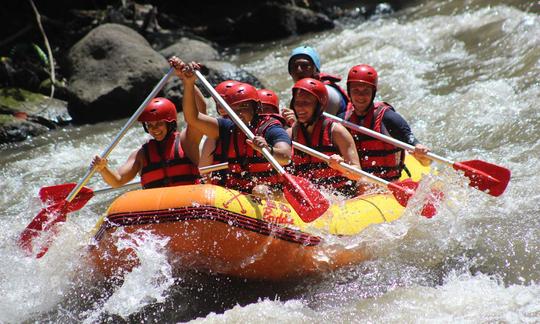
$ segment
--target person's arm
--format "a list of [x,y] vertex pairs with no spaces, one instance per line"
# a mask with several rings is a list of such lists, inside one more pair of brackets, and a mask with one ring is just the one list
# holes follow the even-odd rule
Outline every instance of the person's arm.
[[199,112],[206,115],[207,113],[207,106],[206,101],[202,93],[198,87],[199,86],[195,86],[195,99],[197,108]]
[[288,134],[287,135],[287,131],[280,126],[276,125],[268,128],[265,133],[264,137],[260,136],[255,136],[254,141],[246,140],[247,144],[252,146],[256,151],[262,152],[261,148],[266,147],[272,154],[272,155],[280,165],[286,165],[290,163],[291,159],[292,151],[291,147],[292,143]]
[[107,159],[102,159],[98,156],[95,156],[91,166],[95,165],[96,171],[100,173],[104,181],[112,187],[115,188],[119,187],[127,183],[136,177],[142,167],[142,149],[132,152],[127,160],[123,165],[119,167],[117,171],[111,170],[107,165]]
[[405,119],[398,113],[391,110],[387,110],[383,117],[383,123],[386,128],[391,136],[396,139],[400,141],[404,142],[415,147],[415,148],[412,154],[422,165],[426,166],[430,164],[432,161],[424,156],[431,150],[428,147],[420,143],[416,138],[411,130],[409,125]]
[[273,155],[276,159],[281,165],[286,165],[290,163],[292,154],[292,142],[289,134],[281,125],[276,125],[268,128],[265,134],[265,139],[268,143],[271,148]]
[[[213,153],[215,152],[217,141],[213,139],[207,137],[204,142],[201,151],[201,153],[198,166],[199,166],[199,168],[211,165],[214,163],[214,158]],[[211,173],[209,173],[202,176],[206,179],[207,184],[208,183],[209,183],[211,179]]]
[[340,124],[333,123],[332,138],[333,143],[339,150],[341,156],[336,155],[332,155],[329,163],[330,167],[340,171],[343,175],[352,180],[357,181],[361,179],[361,175],[348,171],[338,163],[342,161],[359,169],[361,169],[358,155],[353,137],[345,127]]
[[341,94],[338,90],[333,87],[329,85],[325,85],[328,95],[328,99],[325,111],[329,113],[329,114],[336,115],[341,111],[342,111],[342,98]]
[[199,148],[200,144],[203,134],[199,131],[193,127],[188,126],[180,132],[180,138],[182,147],[186,155],[191,161],[195,165],[199,165],[200,153]]
[[183,108],[184,118],[187,124],[211,138],[219,138],[219,126],[216,118],[207,115],[199,112],[196,105],[195,84],[196,77],[193,70],[198,67],[195,63],[190,64],[186,64],[176,57],[172,57],[169,61],[170,65],[174,68],[177,75],[182,79],[184,84],[183,101]]

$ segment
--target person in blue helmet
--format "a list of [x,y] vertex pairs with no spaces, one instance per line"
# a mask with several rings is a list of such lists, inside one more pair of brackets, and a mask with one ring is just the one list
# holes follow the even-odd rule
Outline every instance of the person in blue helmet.
[[[324,83],[328,92],[328,103],[324,110],[327,112],[336,115],[344,113],[348,104],[350,101],[346,91],[337,84],[341,80],[340,76],[328,74],[321,72],[321,61],[319,56],[315,49],[309,46],[304,45],[293,49],[288,62],[288,71],[294,82],[298,81],[305,78],[312,78],[320,81]],[[290,123],[294,122],[294,112],[289,109],[285,109],[282,114],[285,119]]]

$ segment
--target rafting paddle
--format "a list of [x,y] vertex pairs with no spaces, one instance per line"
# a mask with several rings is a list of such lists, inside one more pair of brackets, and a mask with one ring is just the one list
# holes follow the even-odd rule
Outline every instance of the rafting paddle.
[[[505,191],[511,176],[511,171],[506,168],[480,160],[473,160],[460,162],[456,162],[437,155],[433,153],[428,153],[425,157],[451,166],[456,170],[463,171],[465,176],[470,179],[469,186],[494,196],[499,196]],[[367,128],[350,122],[327,113],[324,113],[325,116],[344,125],[346,127],[385,142],[407,150],[414,151],[414,146],[405,143]]]
[[[349,171],[361,175],[370,181],[378,184],[385,185],[392,193],[400,205],[406,207],[410,199],[415,192],[418,186],[418,183],[409,179],[396,182],[389,182],[341,161],[340,165]],[[435,199],[440,200],[442,193],[434,193],[432,197],[430,197],[424,206],[421,213],[425,217],[430,218],[436,214],[436,209],[434,205]],[[305,153],[320,159],[326,162],[330,160],[329,156],[315,150],[302,144],[293,141],[293,147]]]
[[[288,174],[280,164],[275,159],[268,149],[262,147],[262,153],[266,159],[270,162],[274,169],[282,176],[285,181],[283,181],[285,198],[295,210],[300,218],[305,222],[312,222],[323,214],[329,207],[329,202],[315,187],[312,183],[305,179]],[[255,136],[251,130],[247,127],[232,109],[225,101],[215,90],[201,73],[195,69],[196,76],[219,104],[226,109],[228,115],[234,122],[246,135],[248,139],[253,140]]]
[[[52,201],[52,204],[42,209],[22,232],[19,236],[18,242],[19,246],[29,254],[32,254],[34,250],[34,241],[40,237],[43,233],[48,231],[52,226],[60,222],[64,222],[67,217],[67,213],[82,208],[93,195],[92,191],[84,186],[95,172],[95,167],[90,167],[80,181],[76,185],[72,184],[67,184],[42,188],[40,191],[40,199],[47,201]],[[171,68],[159,82],[123,127],[112,142],[101,155],[102,160],[107,158],[112,151],[134,123],[147,105],[158,93],[163,87],[175,70]],[[35,257],[39,258],[45,254],[52,239],[53,235],[50,234]],[[82,194],[78,199],[79,194]]]

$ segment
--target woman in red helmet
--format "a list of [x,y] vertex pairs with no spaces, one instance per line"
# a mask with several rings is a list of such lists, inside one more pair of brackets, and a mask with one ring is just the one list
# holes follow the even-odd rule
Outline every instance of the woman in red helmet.
[[229,118],[216,118],[198,112],[195,103],[194,90],[195,76],[192,69],[198,68],[197,64],[186,64],[174,56],[168,61],[175,69],[178,76],[184,79],[184,87],[183,110],[185,119],[188,124],[202,132],[210,138],[218,140],[214,156],[221,160],[227,160],[229,164],[229,172],[224,186],[241,191],[251,193],[257,185],[262,184],[279,187],[279,180],[271,165],[265,159],[260,152],[263,147],[268,148],[274,157],[280,164],[285,165],[290,162],[291,154],[291,141],[279,121],[269,116],[259,116],[260,102],[257,91],[254,87],[248,84],[242,83],[233,86],[226,91],[224,99],[238,115],[241,120],[250,128],[255,135],[253,141],[248,140],[244,134]]
[[296,116],[296,121],[288,131],[294,141],[312,148],[331,157],[329,164],[301,152],[295,152],[293,159],[293,173],[311,180],[312,182],[337,191],[346,196],[351,197],[356,195],[356,183],[360,178],[360,176],[345,169],[338,163],[345,162],[356,167],[360,167],[359,160],[351,134],[341,125],[322,115],[328,97],[325,85],[320,81],[310,78],[298,80],[293,87],[293,97],[290,105]]
[[[199,167],[203,167],[218,163],[227,162],[226,160],[220,160],[215,157],[214,154],[216,147],[217,140],[212,138],[206,137],[203,144],[201,151],[199,162]],[[205,182],[223,186],[225,177],[227,170],[219,170],[208,174],[203,178]],[[227,90],[233,86],[238,84],[241,82],[234,80],[227,80],[220,82],[217,86],[213,87],[220,96],[224,97]],[[215,100],[216,110],[219,115],[224,118],[227,118],[227,113],[225,109]]]
[[[430,150],[416,139],[407,122],[396,112],[392,106],[385,102],[374,102],[378,81],[378,74],[374,68],[366,64],[361,64],[351,68],[348,75],[347,84],[347,90],[351,99],[346,111],[342,117],[346,120],[392,137],[409,144],[415,146],[414,156],[424,165],[428,165],[430,161],[422,157]],[[362,169],[388,181],[394,181],[399,179],[404,168],[404,150],[366,135],[351,130],[360,159]]]
[[110,169],[107,165],[107,160],[97,156],[93,159],[93,164],[106,182],[113,187],[118,187],[130,181],[140,173],[141,179],[141,184],[144,189],[160,187],[193,184],[200,178],[197,166],[199,156],[198,147],[202,134],[195,130],[188,127],[180,132],[177,131],[177,113],[175,105],[169,100],[165,98],[154,98],[144,110],[138,119],[142,124],[145,131],[150,134],[153,138],[131,154],[126,162],[115,171]]

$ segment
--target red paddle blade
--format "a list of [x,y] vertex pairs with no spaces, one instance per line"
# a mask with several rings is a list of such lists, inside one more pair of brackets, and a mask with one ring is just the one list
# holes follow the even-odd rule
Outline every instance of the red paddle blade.
[[437,205],[444,197],[444,193],[440,191],[436,190],[431,190],[431,191],[426,200],[426,201],[423,206],[421,213],[421,215],[427,218],[432,218],[437,212]]
[[[410,179],[405,179],[405,180],[392,183],[388,183],[388,188],[393,194],[396,199],[400,205],[406,207],[410,199],[414,194],[418,187],[418,183]],[[433,190],[428,196],[422,208],[421,215],[427,218],[433,217],[437,213],[436,205],[443,197],[443,193],[439,191]]]
[[283,174],[286,180],[284,183],[284,189],[285,197],[290,204],[294,208],[298,215],[304,222],[308,223],[313,221],[320,217],[329,207],[329,202],[315,187],[312,183],[305,179],[300,177],[296,177],[289,174]]
[[[39,194],[41,201],[51,204],[55,204],[66,200],[67,197],[75,187],[78,184],[72,183],[68,183],[59,185],[44,187],[40,189]],[[70,203],[67,212],[75,211],[81,209],[94,195],[93,190],[87,187],[82,187],[75,197]]]
[[40,236],[45,231],[55,224],[66,220],[66,208],[68,203],[65,201],[61,201],[42,209],[38,214],[21,233],[19,236],[18,245],[29,254],[33,253],[34,240]]
[[399,204],[406,208],[408,202],[415,192],[418,186],[418,183],[411,180],[411,179],[407,179],[402,181],[394,182],[389,183],[387,187],[393,194]]
[[472,161],[456,162],[452,165],[454,169],[463,171],[466,177],[470,178],[470,186],[494,196],[500,196],[505,191],[511,176],[511,171],[506,168],[480,160],[470,160]]
[[[32,254],[35,240],[50,229],[54,224],[66,221],[67,213],[81,209],[94,194],[91,188],[83,187],[70,203],[65,200],[76,184],[72,183],[41,188],[39,192],[39,196],[41,200],[48,203],[52,202],[52,204],[42,209],[22,232],[19,237],[18,243],[28,254]],[[37,256],[38,258],[44,255],[53,239],[54,233],[49,233],[46,241]]]

